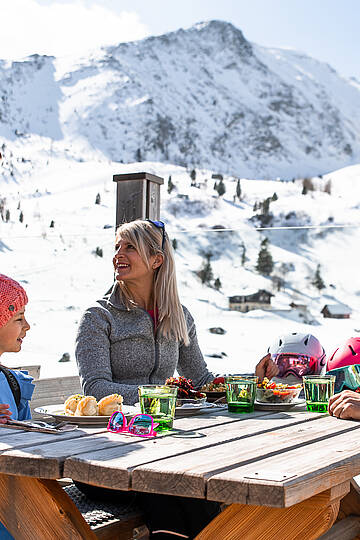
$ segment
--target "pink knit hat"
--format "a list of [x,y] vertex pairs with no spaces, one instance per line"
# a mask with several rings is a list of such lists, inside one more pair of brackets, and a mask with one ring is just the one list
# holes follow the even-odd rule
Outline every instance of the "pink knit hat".
[[23,288],[19,283],[7,276],[0,274],[0,327],[4,326],[13,316],[18,311],[27,304],[28,300],[27,294]]

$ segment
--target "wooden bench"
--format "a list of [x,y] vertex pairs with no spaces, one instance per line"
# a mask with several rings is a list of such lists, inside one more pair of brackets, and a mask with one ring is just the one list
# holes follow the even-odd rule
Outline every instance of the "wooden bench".
[[73,376],[40,379],[35,381],[34,380],[35,387],[31,402],[31,408],[34,418],[40,416],[33,412],[35,408],[47,405],[52,405],[64,403],[65,400],[71,395],[79,393],[82,393],[79,375]]
[[23,366],[18,366],[12,367],[14,366],[8,366],[10,369],[21,370],[27,371],[30,376],[37,380],[39,379],[40,375],[41,366],[39,365],[27,365]]
[[[101,502],[95,503],[80,492],[77,489],[69,478],[65,482],[63,478],[58,484],[64,489],[64,496],[72,500],[67,501],[67,505],[70,512],[76,516],[76,512],[79,512],[86,523],[82,524],[84,528],[88,527],[88,535],[83,538],[97,538],[103,540],[119,539],[120,540],[129,540],[133,538],[133,529],[143,525],[143,520],[140,512],[133,509],[128,511],[120,505],[116,512],[114,505]],[[44,417],[34,411],[35,408],[48,405],[62,404],[70,395],[82,393],[79,376],[68,376],[66,377],[45,378],[34,381],[35,387],[31,403],[32,415],[34,419]],[[77,519],[81,519],[78,515]]]

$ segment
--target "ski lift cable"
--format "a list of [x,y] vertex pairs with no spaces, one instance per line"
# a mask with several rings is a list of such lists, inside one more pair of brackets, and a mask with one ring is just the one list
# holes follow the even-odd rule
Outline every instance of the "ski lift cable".
[[[331,224],[327,225],[312,225],[294,226],[254,227],[250,230],[263,231],[295,230],[310,230],[321,229],[319,230],[334,229],[360,228],[360,224]],[[58,235],[54,235],[44,236],[43,234],[37,235],[2,236],[0,233],[0,240],[27,239],[41,238],[48,239],[74,238],[79,237],[89,238],[94,237],[100,237],[104,234],[104,230],[102,230],[97,233],[61,233]],[[192,229],[173,229],[170,227],[166,229],[172,234],[185,234],[207,232],[229,232],[244,231],[245,227],[221,228],[205,228],[199,227]]]

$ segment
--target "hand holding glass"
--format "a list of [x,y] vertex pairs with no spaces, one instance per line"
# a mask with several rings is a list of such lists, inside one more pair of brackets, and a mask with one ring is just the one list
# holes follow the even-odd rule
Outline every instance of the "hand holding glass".
[[141,385],[139,388],[140,409],[143,414],[151,415],[158,424],[158,431],[172,429],[175,412],[176,400],[178,388],[164,385]]
[[303,382],[306,402],[307,410],[311,412],[327,412],[329,399],[334,393],[335,376],[331,375],[308,375],[303,377]]
[[234,376],[225,376],[226,393],[228,408],[228,412],[244,413],[254,412],[254,404],[258,379],[258,376]]

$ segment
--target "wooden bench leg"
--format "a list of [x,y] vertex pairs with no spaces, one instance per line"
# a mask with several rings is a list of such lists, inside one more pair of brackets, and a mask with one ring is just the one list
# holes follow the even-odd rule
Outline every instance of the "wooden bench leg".
[[231,504],[220,514],[197,536],[195,540],[245,540],[315,540],[329,529],[335,521],[338,514],[341,499],[349,489],[349,481],[325,491],[305,501],[286,508],[275,508],[271,507],[236,504]]
[[35,478],[11,475],[0,473],[0,520],[16,540],[94,540],[98,538],[86,522],[76,506],[59,485],[56,480],[43,480]]

